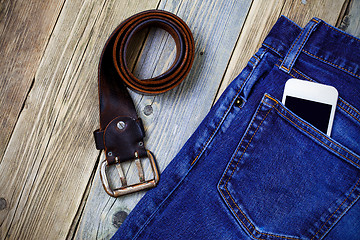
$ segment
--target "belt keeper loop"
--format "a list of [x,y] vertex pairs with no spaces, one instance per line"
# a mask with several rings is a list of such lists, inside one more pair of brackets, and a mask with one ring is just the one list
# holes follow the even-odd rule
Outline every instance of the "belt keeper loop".
[[301,51],[309,38],[311,34],[317,27],[321,22],[323,20],[321,20],[317,18],[312,18],[309,23],[305,26],[301,32],[293,43],[282,62],[281,66],[280,64],[280,69],[286,73],[290,73],[297,59],[301,52]]

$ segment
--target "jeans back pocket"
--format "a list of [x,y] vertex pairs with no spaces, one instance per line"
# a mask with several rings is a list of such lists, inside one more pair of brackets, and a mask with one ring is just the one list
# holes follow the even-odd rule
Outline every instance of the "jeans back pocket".
[[360,197],[360,157],[356,154],[302,120],[285,107],[280,102],[269,95],[265,94],[242,139],[231,159],[218,185],[218,190],[237,221],[247,234],[254,239],[321,239],[336,223],[355,202]]

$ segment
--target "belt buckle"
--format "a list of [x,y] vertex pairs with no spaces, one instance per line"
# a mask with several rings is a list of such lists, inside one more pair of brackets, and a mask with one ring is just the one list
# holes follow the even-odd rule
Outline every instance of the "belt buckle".
[[156,186],[159,180],[159,173],[156,165],[155,158],[151,151],[147,150],[147,156],[150,161],[152,171],[155,178],[145,181],[145,179],[142,165],[136,151],[134,157],[138,172],[140,182],[131,185],[127,185],[127,181],[124,173],[119,162],[115,164],[119,174],[122,186],[119,188],[111,189],[107,176],[106,169],[109,165],[106,159],[101,163],[100,172],[100,177],[104,188],[107,193],[108,194],[113,197],[117,197],[136,192],[147,189],[152,188]]

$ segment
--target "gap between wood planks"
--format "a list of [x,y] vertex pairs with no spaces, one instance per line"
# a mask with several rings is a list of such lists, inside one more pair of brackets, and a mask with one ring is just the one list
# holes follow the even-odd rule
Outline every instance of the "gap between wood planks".
[[[69,232],[67,239],[68,238],[69,239],[73,238],[77,230],[80,221],[84,206],[86,205],[86,201],[92,185],[94,179],[93,179],[95,174],[94,174],[97,170],[97,165],[94,169],[88,184],[81,203],[81,206],[78,211],[74,219],[71,229],[73,229],[73,233]],[[343,18],[349,6],[350,0],[347,0],[344,4],[340,14],[338,18],[336,26],[338,26]],[[229,70],[229,64],[233,56],[234,52],[235,51],[233,51],[230,57],[225,70],[221,81],[219,85],[223,83],[226,72]],[[147,38],[148,38],[148,32],[142,43],[141,48],[136,57],[135,62],[138,62],[140,54],[143,50],[144,44],[145,43]],[[215,103],[215,99],[221,94],[220,87],[217,92],[214,99],[213,104]],[[243,30],[244,26],[243,26],[241,30],[237,39],[236,44],[238,43],[241,34]],[[248,13],[245,22],[246,22],[249,12]],[[136,68],[134,64],[133,69]],[[282,8],[285,6],[283,4]],[[280,12],[282,12],[282,9],[281,10]],[[98,160],[96,161],[99,161],[99,157]]]
[[[101,160],[102,152],[104,151],[99,151],[99,152],[98,156],[87,185],[81,200],[80,205],[73,219],[73,221],[67,234],[66,239],[74,239],[79,227],[87,201],[93,184],[96,173],[98,169],[99,163]],[[140,54],[144,51],[145,43],[149,37],[150,29],[145,33],[145,36],[140,40],[141,44],[140,43],[140,48],[138,51],[134,51],[137,53],[135,58],[130,59],[129,64],[129,68],[131,68],[133,73],[136,67],[136,63],[139,61]],[[159,0],[156,9],[158,9],[161,1]],[[103,11],[103,7],[102,9],[98,16],[100,16]],[[126,175],[130,168],[130,165],[127,170]],[[96,22],[95,20],[94,23]],[[90,37],[89,40],[90,42]]]
[[[62,1],[62,3],[58,12],[58,14],[55,21],[51,27],[50,32],[50,33],[46,39],[41,55],[39,56],[39,60],[37,65],[34,69],[34,76],[31,77],[31,81],[30,86],[26,94],[24,95],[23,102],[19,110],[15,121],[12,126],[12,127],[8,136],[5,136],[7,139],[4,147],[2,152],[0,154],[0,164],[1,164],[8,146],[16,125],[17,125],[19,118],[19,117],[23,111],[26,105],[26,101],[34,85],[36,73],[38,68],[39,67],[46,50],[55,27],[57,25],[59,18],[60,15],[66,1]],[[3,31],[5,31],[6,27],[4,27]],[[23,32],[24,30],[20,31]]]
[[[248,53],[244,52],[244,54],[239,55],[239,46],[244,46],[244,42],[247,37],[242,36],[244,30],[249,28],[248,25],[246,29],[245,25],[250,22],[252,25],[250,18],[254,17],[257,13],[257,8],[253,6],[254,5],[261,5],[260,2],[253,1],[252,6],[247,15],[246,20],[238,39],[237,40],[236,46],[233,50],[232,55],[228,62],[226,71],[224,73],[217,94],[214,99],[213,104],[217,101],[226,87],[241,71],[246,65],[247,60],[257,51],[260,46],[259,44],[265,39],[263,39],[267,34],[263,34],[256,48],[252,49],[255,46],[246,46],[251,49],[251,55],[247,56]],[[295,17],[295,23],[296,19],[301,22],[296,22],[301,25],[307,23],[302,20],[307,18],[309,14],[316,16],[320,14],[319,18],[328,18],[333,14],[326,13],[322,10],[318,10],[313,8],[309,8],[310,11],[304,12],[304,9],[306,9],[306,5],[313,4],[309,2],[305,4],[303,2],[300,6],[304,6],[298,9],[304,13],[295,13],[293,10],[299,8],[299,1],[291,1],[283,0],[281,8],[278,13],[277,19],[281,15],[290,16],[290,18]],[[349,8],[349,7],[353,1],[351,0],[345,0],[343,3],[335,21],[329,23],[338,27],[345,14],[345,10]],[[245,54],[246,61],[236,61],[240,57],[244,57]],[[305,14],[300,21],[298,15],[301,16]],[[320,1],[313,3],[316,4],[320,4]],[[243,40],[242,44],[240,43],[241,39]],[[326,3],[326,1],[322,1],[322,3]],[[256,11],[252,12],[253,8]],[[330,1],[328,5],[330,6]],[[235,61],[237,63],[234,65]],[[328,19],[324,19],[325,21]]]

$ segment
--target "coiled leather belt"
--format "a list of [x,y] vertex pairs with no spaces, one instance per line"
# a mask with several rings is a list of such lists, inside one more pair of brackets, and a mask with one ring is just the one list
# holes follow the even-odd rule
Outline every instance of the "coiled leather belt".
[[[175,15],[169,12],[160,10],[149,10],[134,15],[122,22],[113,32],[107,41],[102,53],[99,65],[98,79],[100,114],[100,128],[94,132],[96,148],[100,150],[105,149],[106,159],[101,163],[100,174],[105,191],[111,196],[116,197],[133,192],[156,186],[159,179],[159,173],[157,169],[154,156],[150,151],[145,148],[143,140],[145,134],[141,119],[138,116],[133,102],[127,89],[127,87],[137,92],[148,94],[157,94],[165,92],[177,86],[188,75],[194,59],[194,42],[192,34],[185,22]],[[131,72],[127,65],[126,56],[129,44],[137,33],[145,28],[156,27],[161,28],[168,32],[175,41],[177,51],[174,62],[170,68],[164,73],[154,78],[141,80],[135,77]],[[139,183],[128,186],[126,179],[121,167],[120,163],[134,159],[139,173],[140,182]],[[112,189],[108,181],[106,173],[106,168],[110,165],[115,165],[119,172],[122,186],[119,188]],[[153,170],[154,178],[150,180],[145,180],[140,158],[149,158]]]

